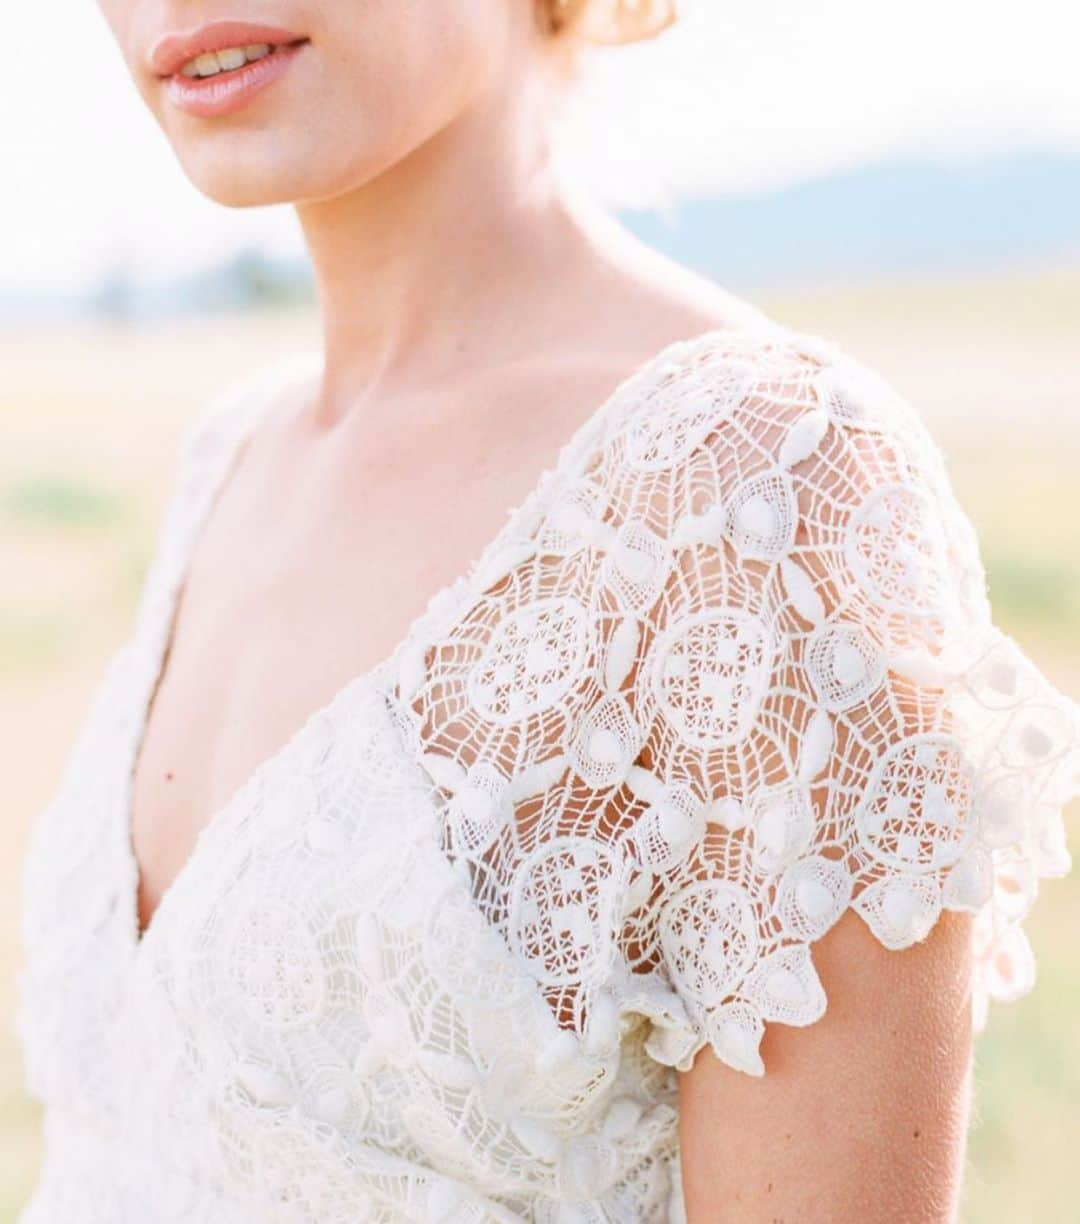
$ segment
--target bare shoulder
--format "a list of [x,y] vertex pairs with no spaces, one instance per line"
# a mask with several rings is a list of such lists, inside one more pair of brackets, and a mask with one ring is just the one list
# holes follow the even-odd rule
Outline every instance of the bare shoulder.
[[571,257],[562,262],[529,307],[528,340],[517,348],[516,363],[544,369],[548,376],[613,385],[671,345],[710,332],[756,329],[771,322],[761,309],[714,281],[645,245],[618,222],[594,218]]
[[706,275],[682,264],[639,239],[622,225],[612,223],[595,239],[600,268],[611,284],[613,298],[621,307],[623,330],[628,334],[641,334],[645,343],[664,344],[682,336],[713,329],[737,329],[757,326],[769,320],[763,310]]

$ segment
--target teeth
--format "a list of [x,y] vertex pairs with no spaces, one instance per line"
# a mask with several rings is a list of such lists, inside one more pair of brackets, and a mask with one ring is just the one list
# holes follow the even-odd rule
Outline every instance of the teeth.
[[233,70],[242,66],[247,62],[245,51],[241,48],[228,48],[216,53],[218,63],[222,70]]
[[[201,54],[190,63],[191,76],[202,76],[213,75],[220,71],[220,66],[215,52]],[[188,65],[183,70],[186,74]]]
[[270,54],[273,49],[272,44],[256,43],[238,47],[225,48],[215,52],[208,52],[200,55],[183,65],[180,71],[182,75],[190,78],[210,76],[242,67],[245,63],[260,59]]

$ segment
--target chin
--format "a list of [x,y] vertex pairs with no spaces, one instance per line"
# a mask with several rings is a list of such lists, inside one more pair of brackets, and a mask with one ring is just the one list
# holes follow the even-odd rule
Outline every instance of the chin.
[[238,208],[307,203],[333,198],[365,185],[392,164],[395,156],[379,155],[373,150],[345,150],[341,145],[329,149],[309,140],[292,140],[280,131],[252,140],[222,134],[203,140],[174,142],[174,150],[185,175],[202,194],[222,206]]
[[239,170],[234,164],[220,167],[201,168],[198,172],[189,172],[188,176],[199,192],[217,204],[232,208],[251,208],[292,203],[299,197],[291,175],[270,170],[263,173],[252,171],[250,167]]
[[312,176],[309,164],[306,168],[302,157],[283,157],[280,146],[265,156],[246,154],[234,148],[227,150],[205,149],[183,153],[179,159],[186,176],[204,196],[225,207],[246,208],[293,203],[312,194],[325,195],[325,185]]

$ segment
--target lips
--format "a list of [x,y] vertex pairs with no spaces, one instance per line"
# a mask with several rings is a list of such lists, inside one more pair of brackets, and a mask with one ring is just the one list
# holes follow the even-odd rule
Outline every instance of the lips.
[[201,54],[233,47],[264,43],[276,46],[299,44],[307,41],[306,36],[280,27],[229,20],[207,23],[190,33],[165,35],[154,44],[149,57],[150,68],[162,79],[174,76],[184,64]]

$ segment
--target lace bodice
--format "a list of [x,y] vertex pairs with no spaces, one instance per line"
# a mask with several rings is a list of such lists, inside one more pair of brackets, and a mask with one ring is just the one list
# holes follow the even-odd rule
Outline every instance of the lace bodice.
[[223,393],[190,431],[131,639],[113,658],[54,800],[38,819],[25,869],[19,1017],[31,1090],[46,1103],[47,1161],[24,1224],[137,1221],[661,1221],[681,1219],[676,1076],[705,1044],[738,1071],[767,1075],[758,1047],[766,1024],[811,1025],[827,1008],[812,947],[851,906],[885,947],[901,949],[925,937],[944,908],[976,913],[975,1027],[991,998],[1015,999],[1033,984],[1032,956],[1021,926],[1042,878],[1070,868],[1060,809],[1080,788],[1080,713],[993,624],[974,530],[953,497],[941,457],[915,412],[880,378],[829,342],[771,324],[669,344],[623,383],[585,422],[467,571],[433,598],[386,661],[346,685],[215,814],[140,940],[128,825],[131,772],[191,549],[238,450],[291,361]]

